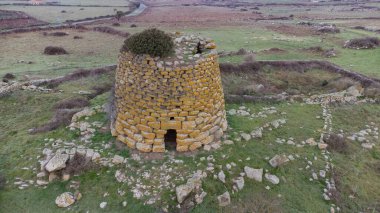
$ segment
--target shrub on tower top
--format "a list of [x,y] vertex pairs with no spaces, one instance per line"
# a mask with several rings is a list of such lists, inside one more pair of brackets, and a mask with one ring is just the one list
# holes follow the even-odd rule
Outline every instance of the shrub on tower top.
[[158,56],[162,57],[166,57],[170,55],[174,52],[174,44],[173,40],[169,35],[162,31],[154,28],[152,29],[147,29],[140,33],[135,34],[126,39],[123,46],[121,50],[122,52],[129,51],[135,54],[148,54],[154,57]]

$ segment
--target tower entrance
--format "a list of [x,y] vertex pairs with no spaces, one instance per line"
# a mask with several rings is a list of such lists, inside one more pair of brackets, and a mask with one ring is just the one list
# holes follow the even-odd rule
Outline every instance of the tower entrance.
[[176,138],[177,140],[177,134],[176,130],[172,129],[169,129],[165,135],[164,134],[165,149],[171,151],[175,151],[176,149],[177,143]]

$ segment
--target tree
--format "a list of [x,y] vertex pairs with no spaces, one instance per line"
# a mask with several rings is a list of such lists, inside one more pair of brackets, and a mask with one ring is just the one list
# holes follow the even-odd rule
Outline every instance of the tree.
[[116,11],[115,17],[119,22],[120,18],[125,14],[121,11]]

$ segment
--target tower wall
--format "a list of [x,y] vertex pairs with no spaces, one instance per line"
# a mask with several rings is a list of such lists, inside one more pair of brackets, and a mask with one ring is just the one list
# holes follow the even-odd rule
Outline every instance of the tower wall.
[[190,65],[183,66],[179,65],[175,66],[169,62],[163,63],[147,55],[136,55],[124,51],[119,58],[119,63],[116,74],[115,93],[117,114],[112,133],[121,141],[127,144],[130,148],[137,149],[142,152],[165,152],[165,146],[164,137],[168,130],[176,130],[177,134],[176,143],[176,150],[182,152],[196,150],[204,145],[219,141],[227,127],[224,98],[219,67],[216,54],[209,54]]

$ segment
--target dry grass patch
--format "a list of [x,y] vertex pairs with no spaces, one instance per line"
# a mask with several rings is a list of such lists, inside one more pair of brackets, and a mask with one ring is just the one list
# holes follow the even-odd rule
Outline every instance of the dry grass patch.
[[347,154],[349,150],[349,147],[347,142],[344,137],[344,136],[336,134],[330,134],[330,136],[325,136],[324,140],[328,145],[327,149],[330,151],[333,151],[344,154]]

